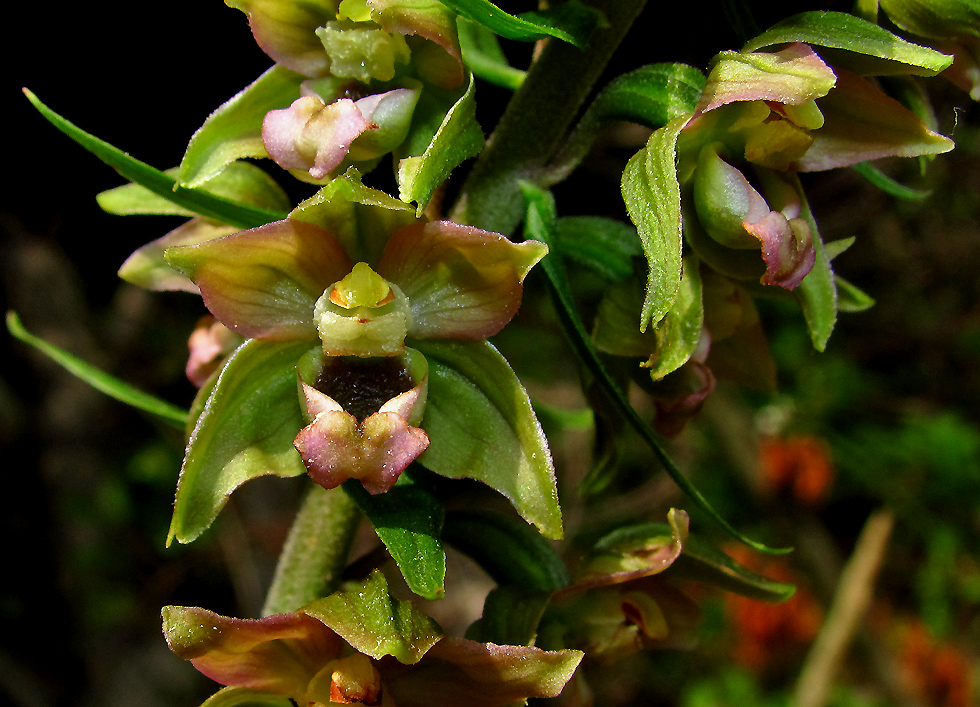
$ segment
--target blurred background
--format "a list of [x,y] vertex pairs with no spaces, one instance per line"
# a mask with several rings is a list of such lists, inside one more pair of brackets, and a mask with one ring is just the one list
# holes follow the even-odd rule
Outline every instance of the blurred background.
[[[783,605],[768,605],[704,590],[699,595],[705,615],[701,645],[693,651],[645,653],[589,676],[602,705],[787,705],[867,519],[882,512],[895,522],[874,581],[874,598],[826,704],[839,706],[975,706],[980,675],[980,409],[980,110],[940,78],[931,83],[942,133],[953,136],[958,148],[921,168],[917,161],[880,165],[893,177],[931,193],[921,201],[898,201],[846,170],[806,178],[807,192],[825,240],[856,236],[855,245],[835,261],[835,270],[878,301],[869,311],[842,315],[825,354],[812,351],[799,311],[775,301],[758,303],[779,372],[779,393],[765,395],[721,383],[699,417],[670,445],[673,453],[724,517],[751,536],[798,548],[789,558],[767,558],[727,546],[732,555],[770,577],[799,584],[798,595]],[[160,632],[159,610],[163,604],[191,604],[232,615],[255,616],[306,479],[259,479],[238,490],[212,530],[190,546],[163,547],[184,443],[181,434],[92,390],[7,335],[0,346],[0,442],[4,450],[5,502],[0,518],[4,574],[0,599],[0,704],[45,707],[61,704],[195,707],[215,686],[168,652]],[[179,0],[138,21],[93,5],[28,5],[4,47],[5,180],[0,209],[0,261],[5,309],[17,310],[28,329],[125,380],[185,407],[196,392],[183,376],[187,337],[204,310],[198,298],[182,293],[147,293],[118,281],[115,271],[131,251],[181,222],[161,217],[114,217],[99,210],[94,194],[120,184],[120,177],[46,123],[19,92],[22,85],[81,127],[161,169],[177,165],[189,137],[213,109],[256,77],[271,62],[255,47],[242,14],[219,3]],[[499,343],[536,395],[549,405],[582,408],[574,363],[562,342],[540,280],[531,277],[522,314]],[[703,69],[714,52],[739,46],[722,15],[699,6],[673,8],[670,21],[689,32],[665,32],[655,7],[632,32],[608,76],[654,61],[685,61]],[[609,132],[577,177],[555,190],[560,213],[626,217],[618,191],[619,172],[646,134],[624,125]],[[582,532],[623,520],[662,520],[667,509],[686,502],[636,445],[623,458],[644,481],[628,496],[588,508],[569,490],[566,515]],[[580,476],[589,434],[572,430],[551,439],[567,485]],[[486,130],[493,126],[507,93],[480,85],[480,120]],[[693,530],[722,544],[726,539],[710,521],[692,513]],[[489,586],[460,563],[450,579],[471,588]],[[446,622],[475,609],[442,608]],[[799,8],[844,9],[829,3],[802,3]],[[517,47],[513,57],[526,63],[529,47]],[[585,283],[583,309],[595,306]],[[462,591],[477,607],[483,595]],[[770,6],[760,3],[763,26]]]

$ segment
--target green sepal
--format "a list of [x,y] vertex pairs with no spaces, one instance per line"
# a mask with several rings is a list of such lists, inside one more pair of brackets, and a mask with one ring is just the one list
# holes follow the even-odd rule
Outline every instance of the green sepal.
[[234,490],[247,481],[269,473],[286,478],[303,474],[306,470],[292,442],[305,423],[297,392],[296,362],[312,347],[309,341],[276,342],[248,340],[229,357],[220,374],[190,437],[178,484],[173,517],[167,541],[191,542],[209,527]]
[[451,171],[465,160],[478,154],[485,144],[483,132],[476,119],[475,78],[471,73],[469,83],[464,94],[452,105],[421,154],[401,159],[398,164],[397,177],[400,199],[406,202],[415,201],[418,206],[417,214],[421,214],[436,188],[449,177]]
[[259,158],[268,157],[261,135],[263,119],[269,111],[288,107],[292,102],[300,97],[300,85],[305,77],[276,64],[244,89],[216,109],[192,136],[180,164],[178,182],[185,187],[198,187],[212,179],[231,163],[246,157]]
[[592,32],[604,19],[598,11],[575,0],[570,0],[550,10],[526,12],[516,16],[508,14],[488,0],[441,0],[458,14],[482,25],[494,33],[509,39],[524,41],[535,41],[550,36],[569,42],[580,48],[584,48]]
[[[258,167],[246,162],[233,162],[202,186],[203,190],[211,194],[245,204],[285,213],[290,207],[289,199],[284,190],[268,174]],[[175,215],[193,217],[194,213],[157,194],[138,184],[131,183],[99,193],[96,197],[97,202],[104,211],[117,215]],[[176,178],[179,168],[173,168],[165,171],[168,176]]]
[[635,227],[618,220],[595,216],[559,217],[555,223],[558,242],[564,256],[590,269],[609,281],[620,281],[629,277],[633,272],[633,258],[642,255],[642,249]]
[[425,356],[429,363],[428,397],[422,426],[430,438],[430,446],[417,461],[435,473],[451,478],[471,478],[489,485],[510,500],[520,515],[548,538],[559,539],[564,535],[553,461],[544,435],[525,390],[504,357],[487,341],[461,341],[427,339],[408,342]]
[[344,491],[357,505],[369,520],[401,572],[408,586],[414,593],[427,599],[440,599],[445,593],[446,558],[440,538],[443,529],[444,509],[437,499],[420,486],[412,483],[407,474],[402,474],[395,486],[385,493],[374,495],[367,492],[357,480],[351,479],[342,484]]
[[630,159],[622,175],[621,188],[630,218],[636,226],[649,268],[645,297],[639,321],[639,329],[644,332],[648,325],[658,323],[670,309],[680,286],[681,275],[682,227],[680,189],[676,167],[676,145],[679,134],[687,119],[680,116],[653,133],[644,147]]
[[484,26],[464,17],[457,17],[458,35],[464,64],[470,68],[474,75],[492,84],[515,90],[520,87],[526,76],[526,72],[510,65],[501,49],[496,35]]
[[811,11],[798,14],[781,21],[750,41],[742,48],[742,52],[751,52],[767,46],[795,42],[801,42],[841,51],[821,52],[823,56],[856,72],[871,75],[910,74],[930,77],[952,65],[953,57],[929,48],[909,42],[866,20],[846,13],[827,11]]
[[74,375],[89,385],[118,401],[148,413],[179,429],[183,429],[188,419],[188,412],[152,395],[148,394],[84,361],[64,350],[34,335],[24,328],[17,314],[9,310],[6,315],[6,325],[9,332],[17,339],[33,347],[46,355]]
[[24,89],[24,93],[39,112],[57,128],[128,180],[143,186],[152,192],[182,207],[195,214],[241,228],[251,228],[284,218],[286,214],[236,202],[211,194],[204,190],[181,187],[173,178],[143,162],[135,159],[117,148],[80,129],[47,107],[30,90]]
[[548,542],[523,521],[502,513],[484,510],[450,512],[447,516],[442,539],[471,558],[501,586],[512,585],[535,591],[551,592],[565,587],[569,580],[567,569],[559,556]]
[[416,664],[428,650],[442,638],[442,632],[435,622],[410,602],[393,599],[389,594],[386,578],[376,569],[362,585],[347,591],[339,591],[327,597],[316,600],[303,608],[302,612],[320,621],[339,635],[357,651],[378,660],[389,655],[404,664]]
[[836,322],[838,310],[838,296],[836,282],[829,255],[821,237],[816,223],[797,177],[793,177],[801,202],[800,218],[804,219],[810,227],[813,238],[813,245],[816,255],[813,267],[793,292],[802,309],[814,348],[819,351],[824,351]]
[[293,704],[290,699],[279,694],[242,687],[225,687],[207,699],[200,707],[292,707]]
[[790,552],[792,548],[772,548],[746,537],[724,520],[670,458],[655,432],[638,414],[599,357],[591,342],[576,308],[559,249],[555,249],[555,203],[550,193],[528,182],[521,182],[520,187],[524,195],[526,210],[524,235],[547,243],[550,249],[549,255],[542,260],[541,265],[548,280],[561,324],[572,348],[583,364],[594,376],[598,385],[614,408],[639,434],[660,462],[670,477],[697,507],[701,509],[737,540],[761,552],[773,554],[784,554]]
[[537,636],[538,627],[550,600],[551,592],[533,591],[521,586],[504,586],[495,588],[489,592],[485,600],[482,616],[467,629],[465,638],[483,643],[493,643],[499,645],[516,645],[529,646],[534,644]]

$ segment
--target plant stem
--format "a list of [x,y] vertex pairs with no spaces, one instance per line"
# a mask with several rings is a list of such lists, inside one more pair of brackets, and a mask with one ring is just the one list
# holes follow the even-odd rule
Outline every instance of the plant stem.
[[644,7],[646,0],[599,0],[592,3],[604,12],[609,24],[596,29],[586,50],[582,51],[570,44],[553,39],[545,40],[543,51],[531,67],[521,87],[510,101],[487,146],[476,162],[463,188],[463,193],[451,218],[455,220],[510,236],[515,232],[523,214],[523,199],[518,182],[523,179],[533,179],[534,173],[546,165],[560,147],[575,117],[630,27]]
[[308,494],[299,511],[285,543],[262,612],[263,616],[294,611],[304,605],[335,590],[348,556],[358,522],[361,516],[355,504],[340,487],[328,491],[316,485]]

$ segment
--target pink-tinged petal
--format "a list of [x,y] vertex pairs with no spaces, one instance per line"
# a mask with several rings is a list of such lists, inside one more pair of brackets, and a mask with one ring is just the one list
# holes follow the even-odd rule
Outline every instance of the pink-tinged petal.
[[200,318],[188,341],[189,356],[185,371],[187,377],[196,387],[201,387],[220,366],[226,356],[232,352],[242,341],[241,337],[210,316]]
[[166,254],[167,262],[192,279],[200,289],[206,306],[222,323],[245,337],[278,340],[305,338],[316,339],[317,335],[313,319],[314,305],[327,286],[340,279],[350,271],[352,264],[337,240],[327,231],[308,223],[287,219],[196,245],[170,248]]
[[509,322],[520,306],[523,280],[530,268],[547,254],[547,245],[536,241],[515,244],[498,234],[446,221],[408,225],[392,234],[376,268],[377,272],[402,290],[410,303],[413,319],[410,335],[422,338],[452,338],[481,339],[495,334]]
[[123,279],[131,283],[151,290],[164,291],[178,290],[198,293],[199,289],[193,282],[166,262],[164,254],[168,248],[179,245],[191,245],[229,235],[237,231],[235,227],[224,224],[213,223],[200,218],[194,218],[158,239],[146,244],[130,255],[120,268],[117,274]]
[[328,176],[346,157],[353,141],[366,131],[374,129],[378,126],[364,116],[354,101],[344,98],[326,105],[318,96],[303,96],[291,104],[289,108],[270,111],[263,120],[262,137],[269,156],[283,169],[306,171],[313,180],[320,180]]
[[850,72],[839,70],[837,87],[825,97],[817,101],[826,118],[825,126],[813,132],[814,142],[804,155],[790,168],[794,171],[806,172],[826,170],[884,157],[897,156],[909,157],[947,152],[955,145],[950,139],[928,129],[921,119],[898,102],[887,96],[868,80]]
[[329,59],[315,33],[316,29],[335,19],[336,2],[310,2],[302,0],[226,0],[226,4],[246,13],[254,38],[261,49],[277,63],[301,74],[312,77],[326,75],[329,68]]
[[366,0],[372,11],[372,19],[386,31],[406,35],[416,35],[434,44],[430,46],[425,43],[409,43],[413,50],[413,62],[421,77],[444,88],[454,88],[462,84],[465,76],[456,27],[456,15],[440,2],[433,0]]
[[574,650],[546,651],[533,647],[496,645],[448,637],[436,643],[415,666],[404,666],[391,659],[384,659],[378,664],[383,680],[398,707],[500,707],[529,698],[557,696],[572,676],[584,654]]
[[415,107],[421,90],[402,88],[379,94],[371,95],[356,101],[357,108],[376,128],[365,132],[350,145],[349,156],[351,160],[359,161],[377,158],[393,150],[405,141],[412,122]]
[[746,231],[756,237],[762,245],[762,256],[768,269],[759,282],[765,285],[779,286],[790,290],[794,289],[811,270],[815,261],[815,254],[812,233],[805,220],[797,218],[787,219],[782,213],[774,211],[754,223],[744,222]]
[[335,633],[319,621],[304,614],[279,614],[256,620],[229,618],[195,607],[166,606],[162,611],[164,632],[170,649],[180,657],[190,661],[200,672],[224,685],[250,688],[274,693],[289,697],[302,695],[313,676],[329,661],[340,657],[344,643]]
[[806,44],[795,43],[777,52],[763,52],[743,53],[727,51],[719,54],[714,60],[704,89],[694,114],[695,118],[704,113],[733,102],[761,100],[789,104],[801,104],[827,94],[836,82],[834,71]]
[[315,415],[312,423],[299,432],[294,443],[314,481],[325,488],[334,488],[350,478],[358,479],[370,494],[384,493],[394,485],[403,470],[428,447],[429,441],[424,431],[409,425],[408,420],[416,406],[423,402],[424,386],[420,385],[391,399],[377,412],[360,421],[353,415],[341,409],[339,404],[304,383],[303,387],[309,414]]

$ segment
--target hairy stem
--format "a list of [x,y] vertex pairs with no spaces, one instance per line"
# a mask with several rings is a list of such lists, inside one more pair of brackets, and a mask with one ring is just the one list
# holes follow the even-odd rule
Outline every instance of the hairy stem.
[[645,5],[646,0],[612,0],[593,3],[606,14],[609,25],[596,29],[585,52],[567,43],[552,39],[546,40],[543,51],[531,67],[523,83],[508,105],[486,148],[476,162],[463,188],[463,194],[452,216],[455,220],[508,235],[513,234],[523,215],[523,200],[518,181],[528,178],[548,163],[560,147],[576,115],[628,30]]
[[346,561],[358,522],[361,516],[355,504],[340,487],[328,491],[316,485],[304,500],[285,543],[262,612],[263,616],[278,613],[291,612],[317,598],[325,596],[335,590]]

